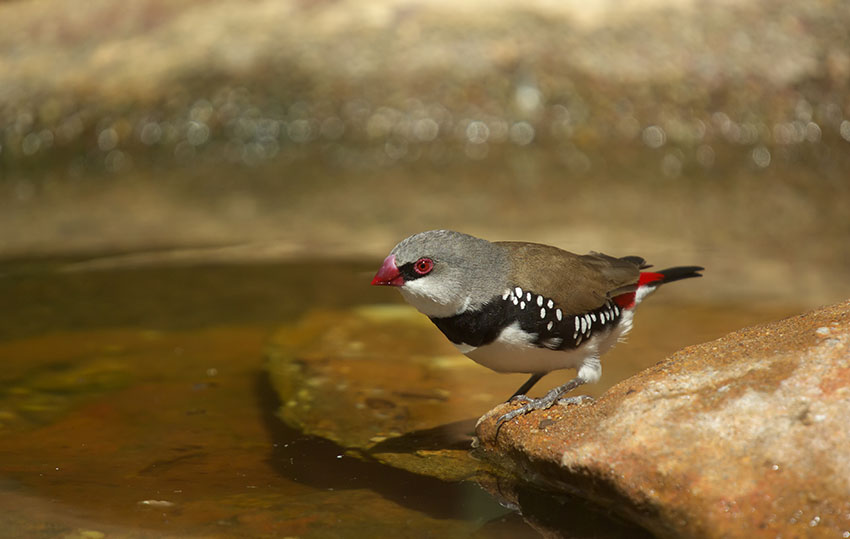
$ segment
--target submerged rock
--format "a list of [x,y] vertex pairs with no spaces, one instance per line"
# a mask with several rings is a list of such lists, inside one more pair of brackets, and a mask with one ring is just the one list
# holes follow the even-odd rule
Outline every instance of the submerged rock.
[[557,407],[523,416],[496,428],[496,419],[511,407],[502,404],[482,418],[477,427],[482,454],[519,472],[532,482],[568,492],[580,492],[599,503],[613,508],[661,536],[719,537],[752,534],[799,536],[815,534],[836,537],[850,537],[850,388],[850,301],[795,317],[734,332],[718,340],[683,349],[666,360],[618,384],[594,403]]
[[[468,455],[476,418],[509,391],[499,374],[487,371],[459,354],[433,327],[428,319],[406,306],[370,306],[347,311],[314,311],[295,324],[280,330],[272,337],[268,352],[270,377],[283,403],[278,415],[285,423],[305,433],[333,441],[361,458],[372,458],[395,467],[448,480],[470,479],[482,469],[482,465]],[[474,376],[476,384],[468,384]]]

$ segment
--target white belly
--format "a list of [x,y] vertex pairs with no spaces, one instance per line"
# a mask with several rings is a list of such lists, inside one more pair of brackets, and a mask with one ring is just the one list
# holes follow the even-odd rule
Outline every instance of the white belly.
[[596,348],[593,338],[580,349],[561,351],[529,346],[518,346],[497,341],[489,345],[466,352],[467,357],[482,365],[498,372],[542,373],[556,370],[580,367],[584,359],[591,355],[595,355]]
[[536,335],[523,332],[516,323],[504,329],[500,335],[493,343],[477,348],[473,348],[466,345],[459,345],[458,349],[473,361],[498,372],[541,373],[570,368],[580,369],[590,359],[594,360],[612,348],[631,329],[633,310],[624,311],[619,324],[615,327],[597,331],[577,349],[561,350],[554,350],[538,347],[531,344]]

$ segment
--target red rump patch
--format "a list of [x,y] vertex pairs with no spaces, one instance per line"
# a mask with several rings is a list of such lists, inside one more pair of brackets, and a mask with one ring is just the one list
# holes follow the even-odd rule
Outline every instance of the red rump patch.
[[[648,272],[641,272],[638,283],[638,289],[647,286],[656,286],[663,283],[665,277],[662,273]],[[612,298],[615,303],[622,309],[628,309],[634,307],[635,303],[635,292],[630,292]]]
[[641,272],[638,284],[639,288],[659,281],[663,281],[665,277],[663,273],[645,272]]

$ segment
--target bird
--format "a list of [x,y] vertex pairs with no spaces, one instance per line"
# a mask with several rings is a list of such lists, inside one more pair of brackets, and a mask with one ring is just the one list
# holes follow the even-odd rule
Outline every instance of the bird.
[[[431,230],[412,235],[398,243],[390,252],[371,281],[372,285],[397,287],[406,302],[428,317],[460,352],[479,364],[498,372],[530,374],[529,379],[507,400],[526,402],[498,418],[498,425],[529,412],[548,409],[557,402],[568,404],[582,402],[587,396],[563,397],[581,385],[598,382],[602,371],[600,358],[632,329],[634,308],[650,293],[663,284],[701,276],[705,268],[698,266],[680,266],[654,271],[643,271],[652,267],[640,256],[615,257],[593,251],[580,255],[546,244],[514,241],[491,241],[451,230]],[[538,398],[530,398],[525,395],[545,375],[552,371],[570,368],[577,369],[575,377]]]

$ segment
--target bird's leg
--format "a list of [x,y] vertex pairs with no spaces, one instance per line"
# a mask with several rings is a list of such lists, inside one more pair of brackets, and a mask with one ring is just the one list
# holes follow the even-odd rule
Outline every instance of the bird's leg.
[[499,426],[504,422],[534,410],[540,410],[547,409],[560,400],[566,404],[581,402],[586,397],[571,397],[567,399],[560,399],[562,395],[586,383],[586,380],[580,377],[577,377],[551,390],[543,397],[536,399],[529,399],[527,403],[520,407],[500,417],[497,422]]
[[508,402],[512,401],[515,399],[520,398],[525,399],[527,392],[547,373],[533,373],[530,377],[508,400]]

